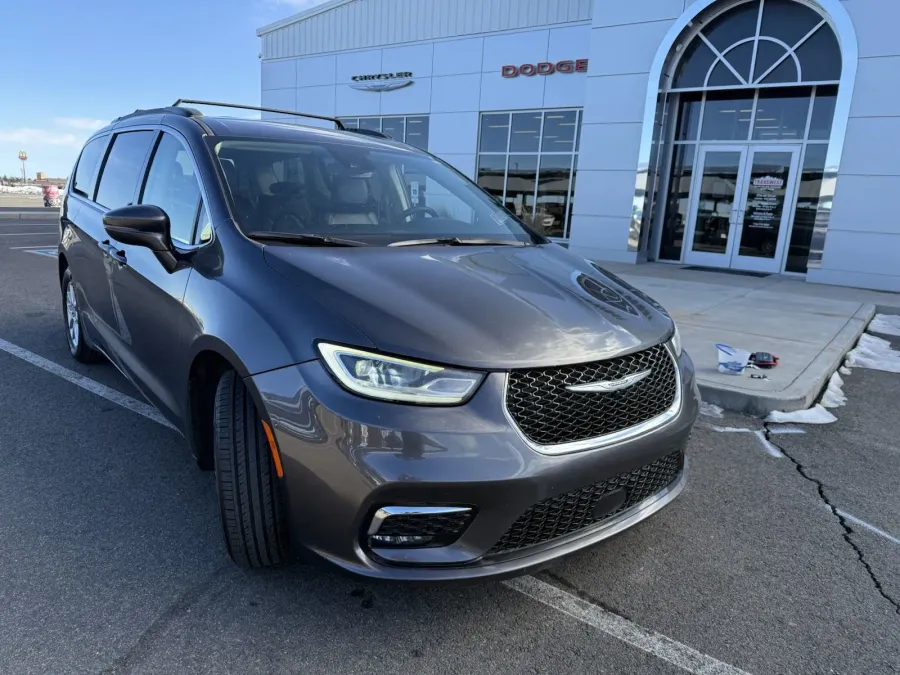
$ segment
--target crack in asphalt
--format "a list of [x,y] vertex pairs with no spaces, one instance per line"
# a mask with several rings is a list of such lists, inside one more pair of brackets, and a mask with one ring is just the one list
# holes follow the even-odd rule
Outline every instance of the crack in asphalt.
[[900,616],[900,602],[892,597],[885,590],[872,567],[866,559],[862,549],[852,540],[851,536],[855,531],[839,510],[826,495],[823,482],[809,474],[805,466],[791,455],[787,450],[773,441],[769,424],[765,422],[764,427],[766,440],[779,450],[792,462],[797,471],[803,478],[816,486],[819,497],[831,512],[843,529],[843,539],[855,552],[859,561],[868,574],[879,594],[892,605],[896,613]]
[[210,591],[216,583],[233,571],[233,567],[229,565],[215,570],[202,580],[192,585],[176,597],[147,627],[138,637],[135,642],[124,654],[117,658],[106,668],[100,671],[100,675],[121,675],[128,672],[144,659],[152,650],[153,644],[162,633],[176,620],[190,611],[191,607],[204,598]]

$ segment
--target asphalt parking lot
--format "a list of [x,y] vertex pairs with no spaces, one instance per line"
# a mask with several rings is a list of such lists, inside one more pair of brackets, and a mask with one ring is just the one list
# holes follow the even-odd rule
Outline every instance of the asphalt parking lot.
[[218,523],[212,474],[198,472],[181,438],[133,401],[139,395],[110,365],[82,366],[69,357],[63,333],[55,256],[37,252],[56,243],[54,222],[0,220],[0,582],[0,673],[491,673],[757,673],[900,673],[900,375],[857,369],[845,379],[849,401],[831,426],[803,428],[804,433],[773,434],[757,420],[735,416],[702,417],[689,448],[690,476],[686,492],[654,518],[533,578],[463,587],[412,587],[365,582],[317,566],[298,564],[272,572],[244,572],[227,561]]

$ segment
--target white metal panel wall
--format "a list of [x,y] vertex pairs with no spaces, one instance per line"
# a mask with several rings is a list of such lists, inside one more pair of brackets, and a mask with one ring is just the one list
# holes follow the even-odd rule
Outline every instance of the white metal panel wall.
[[892,0],[847,0],[844,4],[851,18],[858,42],[859,60],[840,170],[825,243],[821,268],[808,270],[807,280],[814,282],[865,287],[900,292],[900,219],[896,206],[896,196],[900,190],[900,97],[900,47],[896,27],[900,21],[900,4]]
[[301,56],[428,40],[590,20],[593,0],[357,0],[261,34],[263,60]]

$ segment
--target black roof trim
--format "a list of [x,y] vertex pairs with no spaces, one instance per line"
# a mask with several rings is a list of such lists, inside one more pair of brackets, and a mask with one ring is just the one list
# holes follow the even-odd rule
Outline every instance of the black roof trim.
[[190,108],[169,106],[171,107],[164,107],[148,109],[138,109],[131,113],[114,119],[111,123],[112,124],[128,119],[153,114],[171,114],[186,117],[203,117],[200,111]]

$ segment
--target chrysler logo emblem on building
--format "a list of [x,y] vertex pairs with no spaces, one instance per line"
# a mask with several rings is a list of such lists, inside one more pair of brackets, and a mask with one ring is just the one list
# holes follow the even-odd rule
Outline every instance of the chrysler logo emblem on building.
[[566,389],[574,392],[601,392],[608,393],[618,391],[629,387],[646,378],[652,373],[652,368],[647,370],[629,375],[617,380],[609,380],[577,385],[566,386]]
[[356,75],[351,77],[352,82],[349,87],[356,89],[368,91],[381,92],[389,91],[399,89],[411,85],[413,73],[405,71],[394,73],[384,73],[368,75]]

